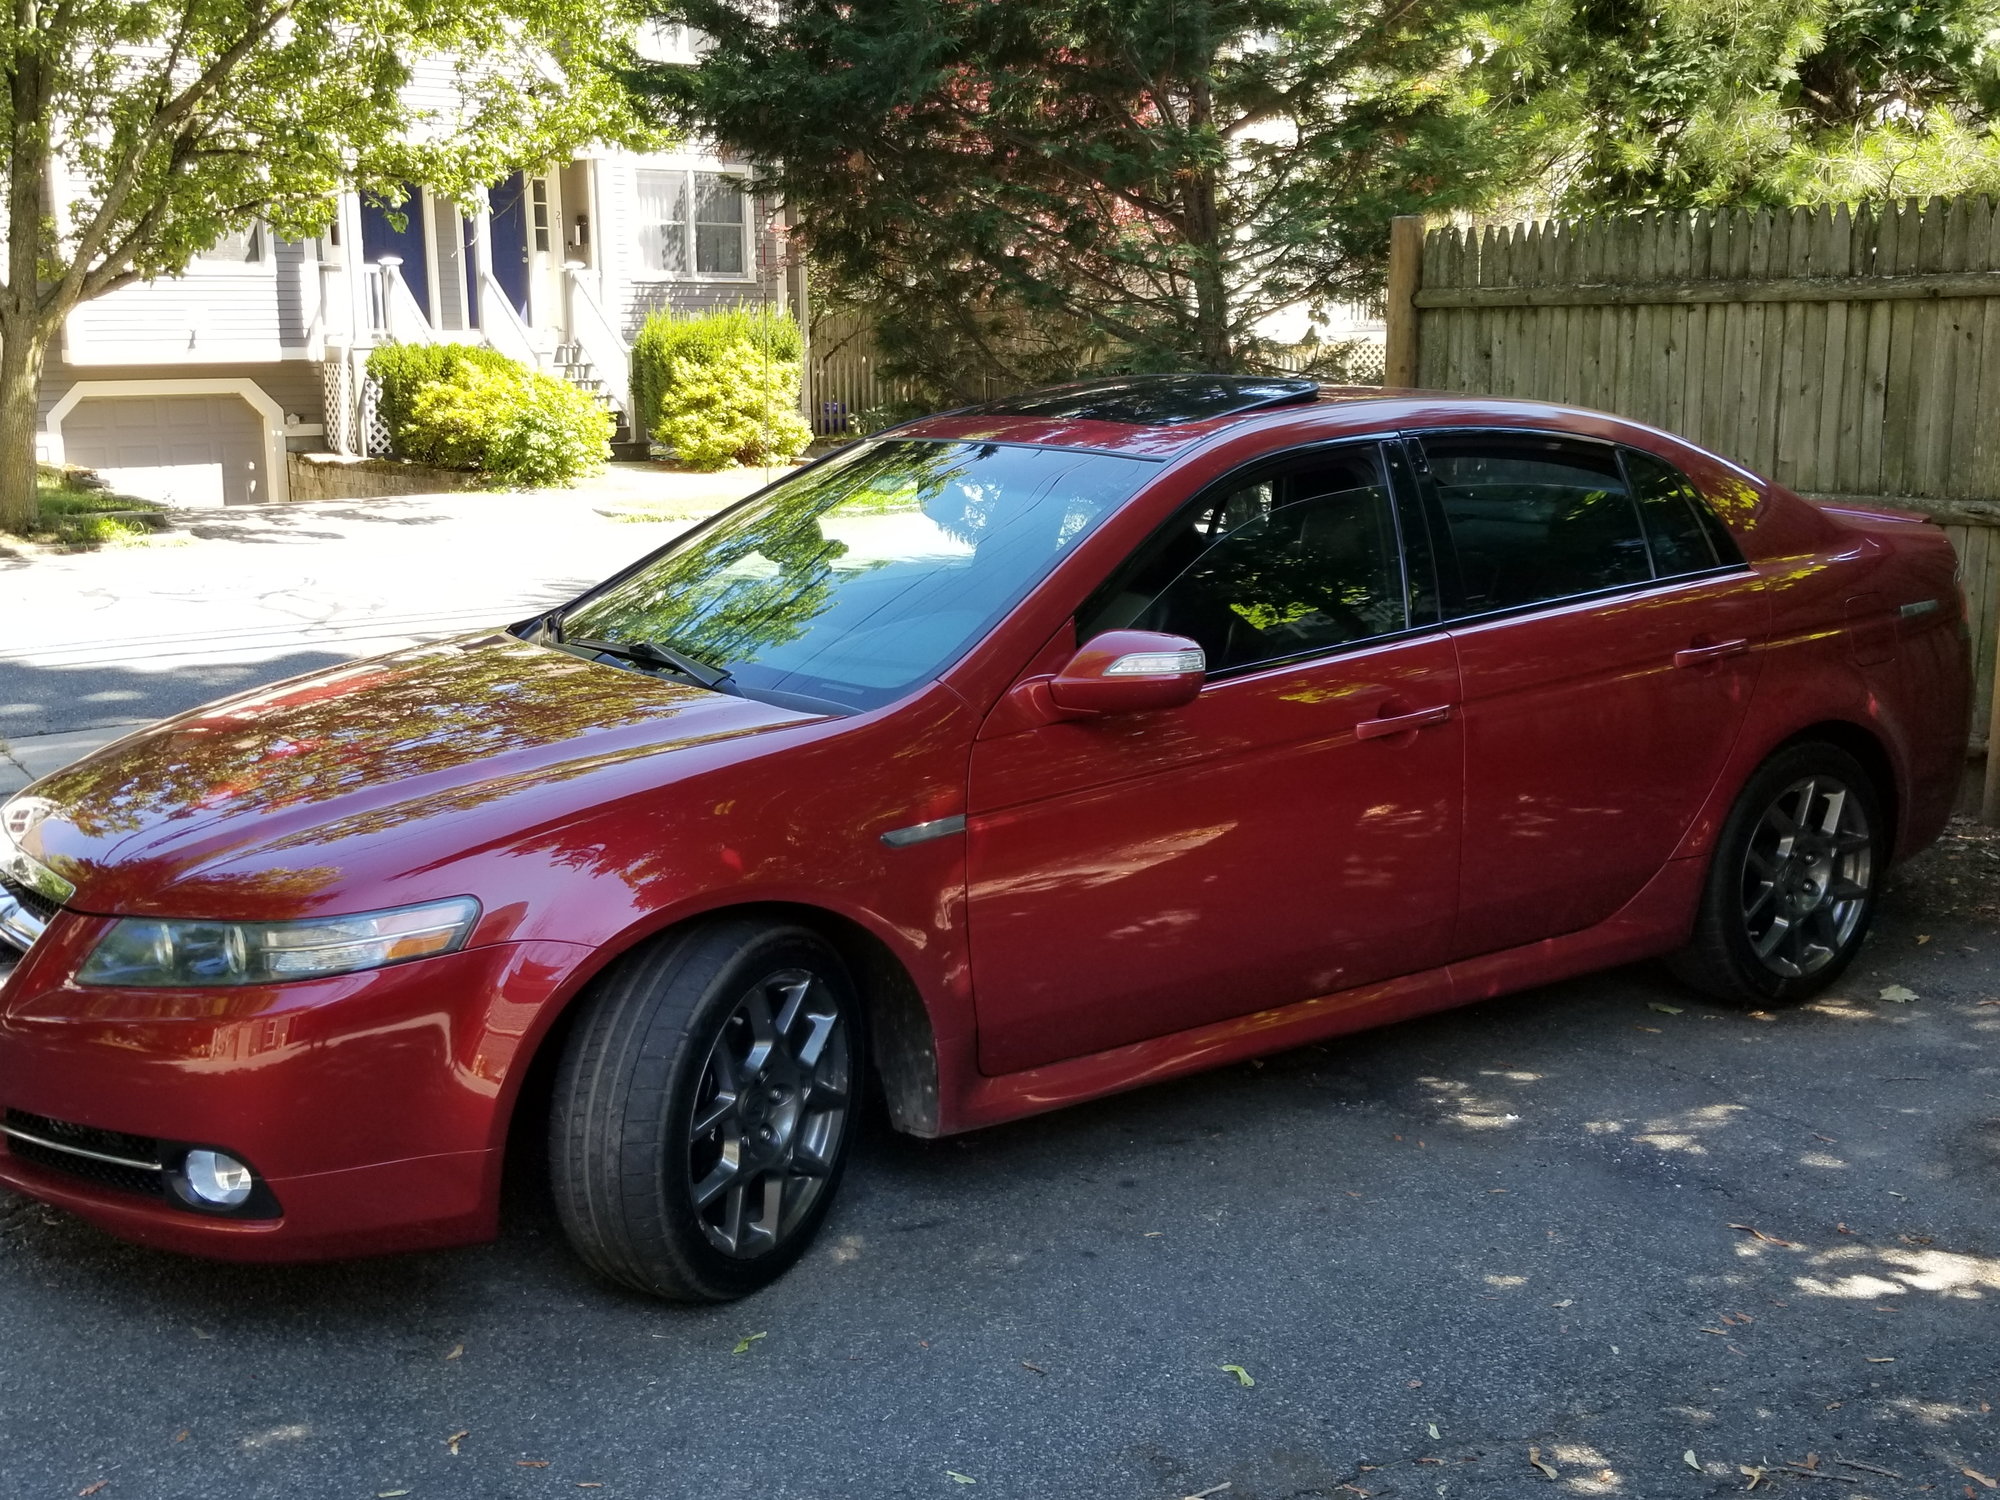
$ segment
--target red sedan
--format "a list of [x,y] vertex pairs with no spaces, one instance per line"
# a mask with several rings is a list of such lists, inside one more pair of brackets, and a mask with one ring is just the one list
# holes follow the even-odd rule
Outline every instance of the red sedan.
[[1616,964],[1661,956],[1708,995],[1757,1007],[1800,1000],[1839,975],[1862,941],[1883,871],[1939,833],[1964,766],[1970,685],[1963,608],[1947,538],[1919,516],[1818,506],[1669,435],[1608,416],[1516,401],[1324,390],[1300,381],[1185,376],[1086,383],[922,421],[850,446],[698,527],[572,602],[533,620],[319,673],[153,725],[34,785],[0,811],[0,1181],[138,1241],[214,1256],[289,1260],[468,1242],[494,1234],[509,1133],[547,1131],[558,1208],[581,1256],[607,1278],[673,1299],[728,1299],[770,1281],[803,1252],[831,1206],[864,1088],[879,1088],[898,1128],[935,1137]]

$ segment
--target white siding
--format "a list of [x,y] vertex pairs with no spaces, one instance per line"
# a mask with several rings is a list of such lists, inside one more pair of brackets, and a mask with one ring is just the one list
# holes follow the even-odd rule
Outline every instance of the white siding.
[[267,235],[263,262],[228,266],[198,263],[183,276],[130,286],[80,306],[68,320],[63,353],[66,363],[83,366],[150,363],[181,365],[274,361],[302,356],[319,295],[317,265],[304,244],[275,242]]

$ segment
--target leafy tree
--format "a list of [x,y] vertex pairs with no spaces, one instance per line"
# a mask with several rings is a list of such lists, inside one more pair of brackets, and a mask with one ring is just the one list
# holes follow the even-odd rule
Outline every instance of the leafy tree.
[[[542,163],[593,139],[619,139],[634,127],[610,70],[630,60],[624,0],[8,0],[0,22],[0,126],[5,127],[7,180],[0,201],[6,265],[0,291],[0,523],[35,515],[33,440],[37,389],[47,346],[76,305],[140,280],[175,274],[223,235],[262,219],[282,234],[303,236],[326,228],[338,190],[355,186],[394,204],[416,182],[464,196],[522,166]],[[416,118],[400,96],[415,58],[455,57],[456,101],[438,117]]]
[[985,371],[1028,382],[1093,364],[1096,368],[1255,368],[1260,322],[1275,312],[1361,296],[1377,281],[1390,216],[1479,203],[1506,167],[1510,145],[1489,129],[1478,92],[1462,75],[1467,22],[1448,0],[686,0],[665,0],[662,18],[694,26],[712,40],[699,69],[644,69],[636,86],[665,120],[706,130],[743,153],[789,206],[806,249],[842,288],[865,300],[889,356],[962,398],[981,395]]
[[1992,133],[2000,97],[2000,4],[1993,0],[1769,0],[1720,8],[1679,0],[1526,0],[1490,14],[1486,78],[1503,117],[1541,141],[1547,198],[1565,211],[1733,204],[1789,204],[1865,197],[1992,190],[2000,186],[2000,147]]

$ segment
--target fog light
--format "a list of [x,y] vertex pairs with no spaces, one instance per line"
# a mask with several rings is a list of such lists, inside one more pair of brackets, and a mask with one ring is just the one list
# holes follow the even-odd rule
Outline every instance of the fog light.
[[203,1203],[224,1208],[238,1207],[247,1201],[252,1192],[253,1176],[251,1169],[226,1153],[205,1149],[194,1149],[187,1153],[182,1166],[182,1174],[190,1193]]

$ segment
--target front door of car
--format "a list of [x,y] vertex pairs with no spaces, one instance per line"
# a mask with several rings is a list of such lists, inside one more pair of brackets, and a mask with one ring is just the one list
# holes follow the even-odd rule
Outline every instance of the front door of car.
[[1681,841],[1718,776],[1744,721],[1770,611],[1760,582],[1684,478],[1654,456],[1604,443],[1541,434],[1453,431],[1414,438],[1412,450],[1439,538],[1441,589],[1463,676],[1466,783],[1465,831],[1455,958],[1491,952],[1582,929],[1612,915],[1658,873]]
[[1195,702],[1176,710],[1048,725],[1016,722],[1001,707],[973,749],[968,807],[969,923],[982,1070],[1005,1074],[1364,984],[1444,961],[1455,900],[1462,764],[1455,656],[1426,587],[1412,588],[1401,537],[1418,518],[1406,482],[1391,487],[1389,458],[1376,443],[1323,448],[1226,482],[1200,496],[1144,545],[1078,613],[1075,640],[1126,627],[1188,635],[1205,648],[1210,676]]

